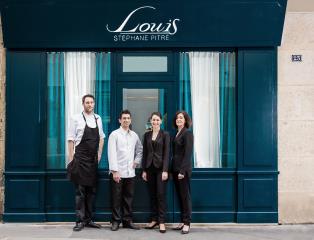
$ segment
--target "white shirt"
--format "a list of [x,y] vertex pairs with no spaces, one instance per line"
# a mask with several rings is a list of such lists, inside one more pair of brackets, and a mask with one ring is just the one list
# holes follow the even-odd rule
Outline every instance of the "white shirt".
[[122,127],[112,132],[109,137],[108,144],[108,149],[109,171],[118,171],[121,178],[130,178],[135,176],[135,170],[133,167],[134,162],[140,164],[142,157],[142,153],[143,147],[140,140],[138,136],[134,131],[130,130],[126,131]]
[[86,124],[82,114],[81,112],[80,114],[74,115],[70,120],[68,129],[67,140],[71,140],[75,142],[75,146],[77,146],[81,141],[84,131],[87,122],[87,126],[91,128],[95,128],[96,126],[95,116],[97,120],[97,124],[99,129],[99,134],[100,138],[104,138],[105,136],[103,129],[101,118],[99,115],[95,114],[94,118],[94,114],[89,114],[88,116],[85,112],[84,115],[86,119]]

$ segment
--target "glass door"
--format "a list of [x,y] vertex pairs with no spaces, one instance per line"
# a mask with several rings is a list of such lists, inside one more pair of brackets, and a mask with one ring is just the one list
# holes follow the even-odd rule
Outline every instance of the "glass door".
[[165,103],[166,97],[165,93],[165,89],[161,88],[144,89],[136,88],[138,89],[127,88],[123,88],[122,91],[123,96],[122,101],[123,109],[129,109],[133,115],[132,120],[132,130],[136,132],[140,137],[144,135],[145,132],[151,130],[150,120],[149,117],[151,113],[157,111],[161,113],[162,117],[165,122],[162,127],[163,129],[167,128],[167,113]]
[[[171,124],[172,118],[175,112],[175,92],[172,83],[160,82],[123,82],[117,84],[117,110],[116,108],[117,116],[122,109],[127,109],[131,111],[132,117],[132,130],[136,132],[142,141],[145,132],[151,129],[149,118],[152,112],[159,111],[163,117],[163,123],[162,128],[172,134],[173,130]],[[150,213],[150,204],[147,184],[141,179],[141,167],[137,171],[136,185],[134,203],[134,219],[139,222],[145,222],[149,221]],[[168,208],[167,221],[172,223],[173,219],[173,185],[171,181],[169,181],[167,195]]]

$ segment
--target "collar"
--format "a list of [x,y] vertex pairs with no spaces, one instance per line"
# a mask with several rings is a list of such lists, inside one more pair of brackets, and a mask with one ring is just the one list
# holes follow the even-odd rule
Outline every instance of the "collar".
[[86,116],[92,116],[96,114],[93,112],[92,112],[89,114],[84,111],[82,113]]
[[186,131],[188,129],[185,127],[183,127],[180,132],[177,132],[176,138],[177,138],[182,135],[182,133]]
[[85,118],[89,118],[93,117],[97,120],[98,120],[98,116],[97,118],[94,112],[90,113],[92,114],[87,114],[87,113],[83,111],[81,115],[82,115],[83,119],[85,116]]
[[125,130],[120,126],[119,130],[122,134],[126,135],[131,133],[131,131],[129,128],[127,131]]

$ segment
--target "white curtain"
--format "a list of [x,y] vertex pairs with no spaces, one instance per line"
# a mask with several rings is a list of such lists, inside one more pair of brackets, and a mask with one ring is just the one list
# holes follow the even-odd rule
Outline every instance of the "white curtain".
[[221,167],[220,152],[220,123],[219,100],[219,52],[189,52],[190,66],[191,94],[193,122],[194,144],[194,155],[195,167],[200,168],[217,168]]
[[77,114],[83,111],[82,102],[82,96],[86,94],[94,94],[95,90],[95,81],[96,69],[95,67],[96,57],[95,53],[89,52],[66,52],[65,55],[64,73],[65,75],[65,108],[66,134],[70,118],[75,114]]

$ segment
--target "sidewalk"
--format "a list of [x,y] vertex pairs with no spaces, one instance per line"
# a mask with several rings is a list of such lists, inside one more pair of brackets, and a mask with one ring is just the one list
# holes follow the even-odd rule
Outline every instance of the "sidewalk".
[[0,240],[18,240],[22,239],[29,240],[61,240],[65,239],[80,240],[100,239],[105,240],[172,240],[177,239],[200,240],[314,240],[314,224],[298,225],[252,225],[230,224],[193,224],[189,234],[183,235],[179,232],[170,229],[170,225],[165,234],[159,233],[158,228],[151,230],[142,229],[138,231],[120,228],[118,232],[111,232],[109,223],[102,223],[103,229],[96,229],[86,228],[79,232],[72,232],[73,224],[67,223],[6,223],[4,224],[0,223]]

